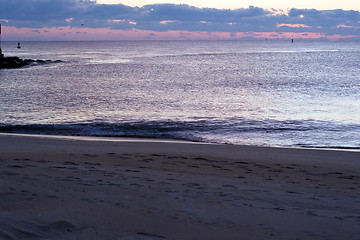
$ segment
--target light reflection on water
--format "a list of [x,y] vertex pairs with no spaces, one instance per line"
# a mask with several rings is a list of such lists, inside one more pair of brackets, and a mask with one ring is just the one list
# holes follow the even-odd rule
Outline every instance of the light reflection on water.
[[[128,122],[136,124],[148,121],[148,125],[140,125],[145,128],[151,126],[148,131],[159,131],[157,121],[175,125],[180,124],[175,133],[165,129],[170,137],[186,138],[191,135],[193,139],[204,141],[291,146],[299,144],[349,146],[359,146],[360,104],[360,83],[358,77],[360,73],[360,42],[326,42],[316,41],[291,43],[280,41],[169,42],[32,42],[22,43],[23,48],[19,51],[13,47],[13,43],[3,43],[3,50],[6,55],[16,55],[25,58],[64,60],[60,63],[10,70],[1,70],[0,95],[0,125],[58,124],[122,124]],[[112,125],[115,130],[107,135],[121,135],[122,129]],[[86,134],[102,133],[98,126],[90,125],[94,128]],[[143,134],[137,127],[130,135]],[[186,123],[193,126],[186,130]],[[334,130],[339,130],[335,138]],[[180,135],[181,127],[185,129]],[[295,121],[295,125],[288,121]]]

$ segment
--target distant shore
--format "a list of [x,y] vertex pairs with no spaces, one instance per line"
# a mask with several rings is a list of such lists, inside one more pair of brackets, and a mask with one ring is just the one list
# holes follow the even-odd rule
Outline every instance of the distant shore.
[[1,192],[0,232],[3,239],[139,239],[314,239],[357,239],[360,233],[360,200],[360,153],[356,152],[257,147],[156,140],[124,139],[114,141],[108,138],[87,138],[6,134],[0,134]]

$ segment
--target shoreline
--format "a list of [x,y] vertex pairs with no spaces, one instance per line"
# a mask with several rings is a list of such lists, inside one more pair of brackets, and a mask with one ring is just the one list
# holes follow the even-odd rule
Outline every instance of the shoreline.
[[355,152],[360,153],[360,148],[352,147],[305,147],[297,146],[299,147],[273,146],[247,145],[226,143],[206,142],[175,139],[150,138],[144,137],[145,138],[137,137],[117,137],[97,136],[93,136],[61,135],[39,134],[17,133],[12,133],[0,132],[0,136],[10,136],[27,137],[40,138],[59,139],[68,140],[91,141],[118,142],[145,142],[152,143],[150,142],[169,143],[197,144],[214,145],[233,146],[263,148],[288,149],[298,149],[320,151],[330,151],[351,152]]
[[5,239],[118,239],[122,240],[197,239],[250,239],[357,239],[360,232],[360,200],[360,153],[348,151],[335,151],[231,145],[140,139],[126,139],[116,140],[94,137],[68,137],[64,136],[0,134],[0,220],[0,238]]

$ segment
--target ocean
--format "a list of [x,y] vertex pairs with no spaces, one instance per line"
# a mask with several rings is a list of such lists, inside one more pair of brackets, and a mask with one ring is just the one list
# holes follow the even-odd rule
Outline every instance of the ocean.
[[360,41],[295,40],[294,44],[287,40],[254,40],[250,41],[129,41],[107,42],[21,42],[22,49],[17,49],[17,42],[2,42],[2,49],[5,56],[18,56],[22,58],[58,60],[63,62],[30,66],[18,69],[0,69],[0,132],[11,133],[85,136],[130,137],[172,139],[217,143],[298,148],[324,148],[360,150]]

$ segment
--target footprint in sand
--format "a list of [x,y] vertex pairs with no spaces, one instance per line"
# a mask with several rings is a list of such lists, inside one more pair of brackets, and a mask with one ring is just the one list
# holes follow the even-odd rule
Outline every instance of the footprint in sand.
[[93,154],[83,154],[84,156],[89,157],[97,157],[99,155]]
[[61,164],[66,165],[78,166],[79,164],[73,162],[67,161],[68,162],[64,162]]
[[95,163],[89,162],[84,162],[84,164],[93,166],[97,166],[101,165],[101,163],[93,162]]

